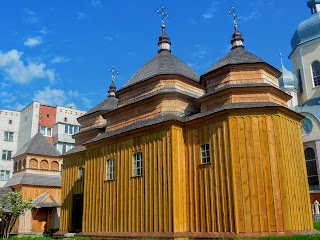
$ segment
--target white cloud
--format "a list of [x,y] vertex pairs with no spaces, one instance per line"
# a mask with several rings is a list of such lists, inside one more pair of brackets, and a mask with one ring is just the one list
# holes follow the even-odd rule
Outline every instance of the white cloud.
[[10,86],[11,85],[3,82],[0,83],[1,88],[5,88]]
[[204,58],[207,53],[207,50],[204,48],[200,46],[202,45],[196,44],[195,46],[195,50],[193,51],[192,56],[195,58]]
[[254,11],[252,11],[249,15],[241,18],[241,20],[245,21],[245,22],[256,19],[257,18],[260,16],[258,12]]
[[45,27],[41,29],[40,32],[41,34],[46,35],[48,34],[46,33],[48,33],[46,28]]
[[40,37],[29,37],[24,43],[24,45],[30,47],[34,47],[40,45],[42,42],[42,38]]
[[25,9],[26,15],[24,19],[26,23],[33,24],[39,23],[38,22],[38,18],[35,12],[31,10],[27,9]]
[[14,93],[4,91],[2,92],[0,92],[0,98],[2,98],[1,101],[1,103],[6,104],[10,103],[17,99],[17,97],[12,94]]
[[65,63],[70,61],[70,59],[65,57],[59,56],[55,56],[51,61],[50,59],[50,63],[55,64],[61,63]]
[[211,19],[214,15],[217,10],[217,6],[220,4],[216,1],[213,1],[210,6],[202,16],[205,20]]
[[114,39],[112,37],[108,36],[106,36],[105,39],[109,41],[112,41]]
[[41,103],[41,104],[53,106],[59,105],[60,106],[75,106],[74,102],[68,103],[69,100],[70,102],[72,98],[78,98],[79,94],[77,91],[71,91],[73,90],[65,91],[64,91],[60,89],[51,89],[50,87],[46,87],[44,90],[40,90],[35,92],[34,93],[33,101],[37,101]]
[[39,62],[28,60],[26,65],[22,59],[23,53],[18,51],[14,49],[6,53],[0,52],[0,71],[4,74],[6,79],[10,81],[23,84],[28,83],[36,79],[46,79],[53,83],[57,77],[54,69],[47,69],[46,64]]
[[101,8],[102,7],[102,3],[101,0],[91,0],[91,4],[93,7],[97,7]]
[[76,17],[78,20],[82,20],[86,18],[87,18],[87,14],[82,12],[77,12],[77,16]]

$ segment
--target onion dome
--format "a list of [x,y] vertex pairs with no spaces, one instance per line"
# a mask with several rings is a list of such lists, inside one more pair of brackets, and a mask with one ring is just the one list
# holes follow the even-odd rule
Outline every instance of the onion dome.
[[116,97],[116,84],[115,86],[114,81],[112,81],[111,85],[110,85],[108,93],[109,93],[109,97]]
[[239,32],[237,28],[236,28],[232,36],[231,45],[232,43],[232,50],[239,47],[244,48],[243,44],[244,40],[242,37],[242,34]]
[[320,38],[320,0],[309,0],[308,3],[308,7],[311,8],[312,14],[312,16],[307,20],[300,23],[298,27],[291,40],[291,45],[294,50],[297,46],[315,39]]
[[169,36],[165,33],[165,27],[162,27],[162,32],[160,36],[159,37],[159,41],[158,46],[159,44],[159,51],[157,52],[166,51],[171,51],[170,48],[171,43],[170,40]]
[[280,69],[280,70],[282,73],[281,77],[278,79],[279,83],[279,88],[284,91],[297,90],[298,90],[298,80],[297,76],[290,71],[285,68],[283,64],[282,65]]

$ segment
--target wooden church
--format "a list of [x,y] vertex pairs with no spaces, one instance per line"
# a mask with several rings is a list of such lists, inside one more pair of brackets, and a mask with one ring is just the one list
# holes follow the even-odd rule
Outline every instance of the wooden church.
[[80,132],[74,136],[78,146],[63,155],[62,192],[61,215],[59,236],[73,232],[82,237],[121,238],[191,238],[246,237],[314,233],[312,221],[306,169],[299,121],[304,117],[286,108],[291,96],[278,89],[278,79],[281,75],[280,71],[244,49],[242,36],[236,26],[231,41],[232,51],[212,66],[206,73],[200,76],[186,64],[170,52],[171,43],[163,25],[160,37],[158,54],[135,73],[121,89],[117,90],[113,80],[110,87],[108,98],[78,119],[82,127]]

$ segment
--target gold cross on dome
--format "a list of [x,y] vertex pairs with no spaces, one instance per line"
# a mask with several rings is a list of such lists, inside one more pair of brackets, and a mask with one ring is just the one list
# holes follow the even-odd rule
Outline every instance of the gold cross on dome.
[[229,14],[233,16],[234,20],[234,26],[236,30],[237,28],[237,20],[240,20],[240,17],[236,15],[235,9],[234,5],[232,8],[232,12],[230,11],[229,10]]
[[168,20],[169,16],[168,13],[165,12],[165,8],[166,9],[164,5],[163,4],[160,8],[160,9],[157,10],[157,13],[160,14],[158,15],[162,17],[162,27],[165,28],[165,26],[164,21],[166,17]]
[[119,72],[115,70],[115,66],[113,63],[112,69],[108,68],[108,71],[111,72],[112,72],[112,82],[114,82],[115,76],[115,74],[119,74]]

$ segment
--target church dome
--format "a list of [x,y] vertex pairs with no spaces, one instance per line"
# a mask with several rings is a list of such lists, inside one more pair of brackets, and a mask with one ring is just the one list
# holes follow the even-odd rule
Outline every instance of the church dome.
[[298,88],[298,79],[295,74],[294,74],[290,71],[285,68],[283,64],[282,65],[280,69],[280,70],[282,73],[281,77],[278,79],[279,83],[279,86],[281,90],[297,90]]
[[162,75],[180,75],[184,77],[188,78],[196,82],[199,82],[200,78],[198,74],[185,63],[175,56],[169,51],[160,51],[156,56],[138,70],[129,80],[123,87],[123,89],[136,84],[157,76]]
[[294,50],[298,45],[299,45],[315,39],[320,38],[320,13],[318,12],[318,8],[314,8],[316,7],[316,5],[320,4],[320,0],[309,0],[308,3],[307,3],[313,14],[310,18],[300,23],[298,27],[291,40],[291,45]]

